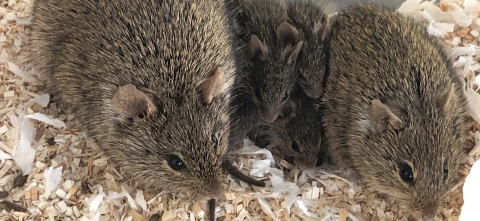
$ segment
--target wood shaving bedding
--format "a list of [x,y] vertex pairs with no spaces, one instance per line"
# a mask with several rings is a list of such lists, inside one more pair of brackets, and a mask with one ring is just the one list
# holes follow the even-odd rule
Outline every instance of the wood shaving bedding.
[[[162,220],[204,220],[208,207],[205,201],[191,204],[163,195],[149,195],[138,189],[133,188],[128,178],[123,176],[97,148],[86,140],[85,135],[74,121],[74,117],[60,112],[53,103],[47,107],[49,96],[37,91],[39,84],[33,71],[27,71],[29,67],[18,67],[15,62],[22,59],[24,26],[30,23],[31,18],[32,0],[2,0],[0,7],[0,199],[0,220],[123,220],[127,221]],[[217,200],[216,213],[217,220],[360,220],[413,220],[394,203],[366,190],[347,170],[324,167],[306,170],[302,170],[280,159],[268,151],[252,145],[251,141],[246,140],[245,147],[236,153],[241,157],[234,163],[246,173],[258,177],[268,177],[266,188],[252,187],[229,176],[223,184],[229,187],[222,202]],[[473,121],[471,127],[471,142],[476,145],[467,163],[472,166],[480,153],[480,96],[478,92],[480,81],[480,47],[480,0],[445,0],[437,4],[432,1],[408,0],[397,10],[403,14],[413,16],[428,27],[429,33],[441,39],[453,59],[457,73],[465,79]],[[461,184],[449,195],[436,220],[458,220],[463,203],[463,185]],[[470,175],[467,179],[469,183],[468,195],[478,192],[475,188],[479,183]],[[472,220],[477,218],[465,215],[461,221]],[[469,213],[478,214],[473,208]]]

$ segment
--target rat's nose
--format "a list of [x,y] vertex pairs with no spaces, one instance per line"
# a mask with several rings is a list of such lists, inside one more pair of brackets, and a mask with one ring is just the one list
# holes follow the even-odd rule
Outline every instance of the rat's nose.
[[282,108],[280,117],[281,115],[283,118],[287,118],[291,116],[294,116],[294,110],[292,106],[287,106],[283,108]]
[[266,111],[261,111],[260,114],[261,119],[268,123],[273,123],[276,119],[278,115],[279,114],[275,114],[274,111],[270,110],[264,110]]
[[422,214],[422,217],[423,221],[433,221],[435,217],[435,215],[427,214]]
[[300,159],[302,160],[295,158],[295,165],[309,169],[313,168],[315,167],[317,162],[316,159],[312,161],[313,160],[305,159]]

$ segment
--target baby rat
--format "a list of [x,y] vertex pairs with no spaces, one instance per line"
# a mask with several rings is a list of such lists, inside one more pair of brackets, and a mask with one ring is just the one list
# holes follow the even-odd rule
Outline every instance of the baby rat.
[[269,129],[270,131],[271,124],[262,123],[257,125],[252,129],[252,130],[247,133],[247,136],[254,144],[260,148],[265,148],[270,145],[270,136],[268,133]]
[[193,201],[220,196],[223,192],[222,180],[229,135],[229,114],[230,87],[236,71],[234,33],[227,19],[229,15],[223,1],[211,0],[170,0],[160,1],[120,0],[116,1],[70,0],[36,0],[33,14],[34,18],[31,31],[32,62],[40,67],[47,93],[52,94],[52,101],[75,116],[81,123],[88,136],[92,138],[105,153],[135,181],[148,192],[156,193],[160,191],[181,197],[188,201]]
[[384,9],[377,6],[359,4],[348,7],[337,15],[332,22],[332,34],[329,43],[328,66],[329,74],[322,100],[325,107],[323,121],[330,154],[335,163],[352,167],[363,179],[366,185],[373,190],[392,197],[415,216],[431,221],[436,217],[438,208],[446,194],[463,178],[461,160],[467,153],[466,143],[468,114],[462,81],[453,68],[452,63],[437,39],[427,33],[425,26],[392,10]]
[[286,5],[284,1],[280,0],[267,0],[263,1],[251,0],[241,0],[237,20],[240,26],[241,36],[245,36],[248,40],[245,52],[247,71],[247,79],[245,83],[249,88],[250,95],[258,111],[260,118],[266,122],[270,123],[274,121],[284,107],[289,104],[289,96],[296,79],[294,72],[295,64],[299,53],[302,48],[303,42],[298,40],[298,31],[287,22],[288,18]]
[[279,118],[271,125],[266,133],[269,140],[268,149],[278,149],[284,157],[293,157],[295,165],[306,168],[312,168],[320,165],[323,160],[322,139],[321,109],[315,104],[316,100],[306,95],[302,89],[299,87],[292,95],[292,99],[295,100],[297,108],[294,117],[291,116],[283,119]]
[[255,125],[262,122],[271,123],[286,109],[294,109],[293,103],[290,99],[290,93],[296,80],[295,63],[303,44],[298,38],[298,31],[287,22],[288,18],[286,4],[283,0],[236,0],[231,2],[230,7],[235,9],[237,30],[246,45],[244,49],[245,75],[236,82],[233,93],[232,136],[232,143],[233,149],[240,147],[247,132],[251,130]]
[[325,39],[331,32],[328,16],[336,11],[334,5],[325,0],[287,0],[288,8],[288,13],[291,24],[299,30],[299,35],[303,42],[303,47],[299,54],[298,59],[296,64],[298,73],[298,79],[297,81],[307,95],[313,98],[319,98],[323,91],[324,76],[326,64]]

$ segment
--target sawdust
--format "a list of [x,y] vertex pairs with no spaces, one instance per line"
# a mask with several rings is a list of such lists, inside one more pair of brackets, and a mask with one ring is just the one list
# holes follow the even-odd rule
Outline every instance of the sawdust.
[[[34,75],[15,65],[15,61],[21,59],[22,39],[25,24],[29,24],[32,0],[3,0],[0,7],[0,173],[0,220],[147,220],[154,215],[157,220],[202,220],[208,208],[205,202],[190,204],[164,196],[153,196],[131,187],[127,179],[96,148],[86,141],[84,134],[73,121],[73,117],[60,113],[54,105],[47,106],[50,97],[37,91],[38,84]],[[217,201],[216,214],[219,220],[412,220],[396,204],[366,190],[355,181],[346,179],[348,172],[330,168],[321,168],[302,170],[280,159],[266,150],[257,148],[247,141],[236,163],[244,172],[254,176],[270,176],[265,188],[251,187],[230,177],[224,181],[228,188],[224,201]],[[477,91],[480,80],[479,76],[480,2],[476,0],[454,1],[444,1],[438,5],[412,0],[399,7],[399,12],[417,17],[420,22],[425,22],[431,34],[441,39],[455,60],[454,66],[467,83],[472,116],[475,120],[480,121],[480,96]],[[462,184],[449,195],[436,220],[457,220],[463,203]],[[480,123],[474,122],[471,127],[471,140],[478,142],[468,161],[470,165],[476,160],[480,147]]]

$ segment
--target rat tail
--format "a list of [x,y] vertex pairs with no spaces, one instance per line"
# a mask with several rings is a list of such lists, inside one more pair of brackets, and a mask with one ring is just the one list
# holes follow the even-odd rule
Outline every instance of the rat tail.
[[261,187],[265,187],[265,182],[258,180],[252,178],[244,174],[234,166],[233,165],[230,161],[226,160],[224,160],[223,163],[223,168],[229,173],[233,176],[249,184],[250,184]]

